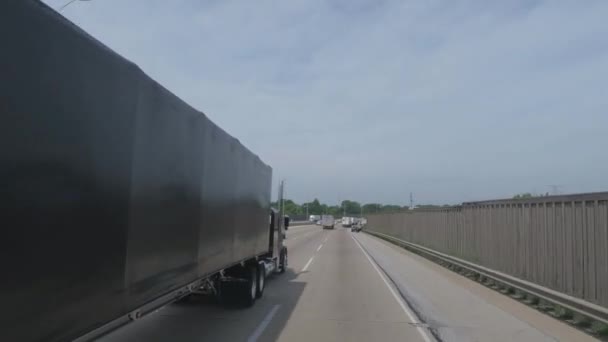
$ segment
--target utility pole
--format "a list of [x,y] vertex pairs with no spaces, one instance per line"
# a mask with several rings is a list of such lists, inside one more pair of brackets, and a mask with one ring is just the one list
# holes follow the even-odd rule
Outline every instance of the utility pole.
[[308,203],[305,203],[306,213],[306,217],[307,221],[309,219],[308,208]]

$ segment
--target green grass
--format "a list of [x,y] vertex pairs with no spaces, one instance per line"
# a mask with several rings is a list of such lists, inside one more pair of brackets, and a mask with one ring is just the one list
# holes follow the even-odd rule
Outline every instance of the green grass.
[[590,327],[593,332],[598,336],[605,338],[608,338],[608,324],[606,324],[599,322],[593,322]]
[[553,310],[553,315],[561,319],[568,320],[573,319],[574,315],[572,311],[568,309],[558,305],[556,305]]

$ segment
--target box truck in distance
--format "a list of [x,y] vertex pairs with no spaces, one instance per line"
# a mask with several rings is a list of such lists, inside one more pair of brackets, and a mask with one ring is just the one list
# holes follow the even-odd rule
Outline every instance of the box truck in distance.
[[205,290],[243,306],[250,306],[263,294],[267,275],[286,271],[287,249],[283,245],[284,221],[281,213],[270,208],[272,169],[203,114],[190,106],[149,77],[138,67],[99,42],[38,0],[10,0],[0,2],[0,39],[3,43],[0,71],[2,77],[0,103],[0,197],[4,227],[0,245],[0,259],[4,260],[0,296],[2,304],[0,340],[21,342],[91,340],[193,292]]
[[350,227],[354,224],[355,218],[353,217],[343,217],[342,220],[342,226],[345,227]]
[[335,221],[333,216],[331,215],[322,215],[321,218],[321,224],[320,224],[323,228],[324,229],[333,229],[334,227]]

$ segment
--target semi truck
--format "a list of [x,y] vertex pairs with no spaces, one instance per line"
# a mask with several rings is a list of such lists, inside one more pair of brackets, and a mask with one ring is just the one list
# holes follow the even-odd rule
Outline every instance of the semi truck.
[[249,306],[264,294],[266,276],[286,271],[288,255],[282,239],[285,227],[281,208],[270,208],[272,169],[228,133],[145,74],[140,68],[93,38],[49,7],[37,0],[8,0],[0,3],[0,39],[3,43],[0,59],[0,194],[3,225],[0,247],[2,264],[0,341],[89,341],[159,308],[199,290],[214,294],[224,301],[236,301],[238,305]]

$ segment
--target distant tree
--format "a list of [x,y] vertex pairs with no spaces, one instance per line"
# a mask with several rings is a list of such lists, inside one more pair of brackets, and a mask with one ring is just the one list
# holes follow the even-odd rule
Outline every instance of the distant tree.
[[382,212],[389,212],[398,211],[402,209],[402,207],[398,205],[393,205],[389,204],[387,205],[383,205],[381,209]]
[[[408,206],[403,206],[391,204],[368,203],[363,205],[356,201],[349,200],[345,200],[339,205],[329,205],[322,203],[316,198],[311,202],[301,204],[301,205],[290,199],[284,199],[284,210],[287,215],[302,215],[306,214],[306,207],[308,207],[308,215],[317,215],[328,214],[338,218],[342,216],[344,212],[350,216],[358,216],[363,209],[363,215],[386,212],[392,212],[402,210],[407,210]],[[427,205],[416,206],[419,208],[437,207],[439,206]],[[277,201],[271,203],[271,207],[278,208]]]
[[522,193],[520,194],[515,194],[517,195],[513,196],[513,199],[527,199],[535,197],[535,196],[530,193]]
[[324,204],[321,204],[321,213],[324,214],[329,214],[328,209],[328,205]]
[[309,215],[319,215],[323,214],[323,208],[321,204],[318,199],[315,198],[312,202],[306,203],[304,205],[308,204],[308,209]]
[[345,200],[341,202],[341,207],[343,211],[347,215],[359,215],[361,211],[361,206],[359,202],[349,200]]
[[301,206],[297,204],[293,201],[285,198],[284,203],[284,211],[286,215],[291,215],[289,216],[297,215],[301,215],[305,213],[305,212]]
[[382,211],[382,205],[377,203],[369,203],[363,205],[363,209],[364,215],[366,214],[370,214],[377,213]]
[[[284,199],[283,204],[284,202],[284,211],[286,215],[301,215],[305,213],[305,209],[301,206],[296,203],[292,200],[288,199]],[[275,201],[270,203],[271,207],[277,209],[278,209],[278,203],[279,202]]]
[[439,208],[442,206],[430,204],[422,204],[415,207],[418,209],[432,209]]
[[335,217],[341,217],[342,215],[342,211],[340,207],[341,206],[335,205],[333,206],[329,206],[327,209],[327,213],[334,216]]

